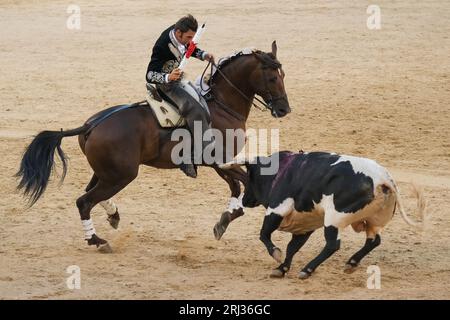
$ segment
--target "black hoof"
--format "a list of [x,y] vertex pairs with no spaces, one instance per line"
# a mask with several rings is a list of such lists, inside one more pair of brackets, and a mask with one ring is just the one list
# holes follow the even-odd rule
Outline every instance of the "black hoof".
[[116,213],[110,216],[108,216],[107,220],[108,220],[110,225],[115,229],[117,229],[119,225],[120,220],[120,216],[117,210]]
[[290,269],[286,267],[283,267],[281,264],[279,267],[271,271],[270,278],[283,278],[288,271]]
[[218,240],[220,240],[224,233],[225,233],[226,229],[223,225],[220,224],[220,222],[216,224],[213,229],[215,239]]
[[102,245],[106,244],[108,242],[105,240],[100,238],[94,234],[93,234],[91,238],[87,240],[88,245],[96,245],[97,248]]
[[100,253],[112,253],[113,251],[111,247],[107,241],[103,239],[100,238],[94,234],[95,235],[92,235],[91,239],[87,239],[88,245],[95,245]]
[[223,235],[225,232],[231,220],[230,215],[231,214],[227,211],[223,213],[219,222],[215,225],[213,230],[214,234],[216,240],[220,240]]
[[312,275],[313,271],[314,270],[307,269],[302,270],[299,274],[299,278],[303,280],[308,278]]
[[356,261],[352,260],[351,260],[347,262],[344,268],[344,273],[350,274],[354,272],[357,268],[358,267],[358,263]]

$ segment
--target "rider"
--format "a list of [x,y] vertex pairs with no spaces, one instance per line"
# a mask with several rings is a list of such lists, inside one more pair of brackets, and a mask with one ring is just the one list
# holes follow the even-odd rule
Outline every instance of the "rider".
[[[194,121],[201,121],[203,134],[210,127],[209,114],[201,104],[191,97],[189,93],[184,90],[179,80],[181,80],[183,73],[178,67],[185,52],[190,42],[193,38],[197,30],[198,26],[197,20],[190,14],[180,19],[176,24],[171,26],[162,33],[156,42],[153,48],[151,59],[147,68],[146,79],[148,83],[156,84],[157,89],[161,91],[179,107],[180,114],[185,118],[192,138],[194,137]],[[213,55],[196,47],[192,56],[203,61],[214,61]],[[180,167],[185,174],[194,178],[196,177],[196,169],[193,163],[182,163]],[[202,150],[208,144],[202,141],[201,144]]]

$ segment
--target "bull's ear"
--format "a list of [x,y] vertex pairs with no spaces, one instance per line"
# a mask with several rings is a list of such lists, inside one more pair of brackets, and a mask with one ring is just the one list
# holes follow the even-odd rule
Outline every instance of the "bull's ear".
[[277,46],[276,41],[275,39],[272,43],[272,53],[276,58],[277,56]]

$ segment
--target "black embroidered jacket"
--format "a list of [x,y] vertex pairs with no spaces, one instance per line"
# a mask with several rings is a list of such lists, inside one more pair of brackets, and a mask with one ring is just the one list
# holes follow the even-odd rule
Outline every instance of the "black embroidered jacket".
[[[152,83],[158,83],[162,84],[168,82],[168,76],[172,70],[178,67],[182,58],[182,53],[177,45],[181,45],[176,39],[174,35],[174,24],[161,33],[153,48],[151,59],[148,65],[146,76],[146,81]],[[207,53],[197,47],[191,56],[203,60]]]

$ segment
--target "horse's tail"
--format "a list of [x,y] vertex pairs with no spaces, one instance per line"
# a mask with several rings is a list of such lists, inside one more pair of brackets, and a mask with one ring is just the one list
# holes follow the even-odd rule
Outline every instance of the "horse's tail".
[[54,167],[54,155],[56,150],[62,163],[62,169],[61,184],[63,181],[67,171],[67,159],[61,147],[61,142],[63,137],[79,135],[86,132],[90,126],[84,125],[76,129],[64,131],[43,131],[39,133],[25,150],[19,169],[15,176],[20,179],[17,189],[21,191],[29,200],[30,207],[39,199],[46,189],[51,173]]

